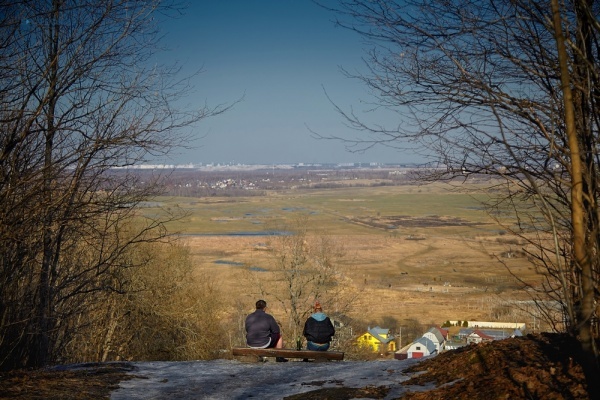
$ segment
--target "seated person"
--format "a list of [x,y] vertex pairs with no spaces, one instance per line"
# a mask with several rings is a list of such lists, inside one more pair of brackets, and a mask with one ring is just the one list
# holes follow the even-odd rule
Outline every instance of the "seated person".
[[[254,348],[283,348],[283,342],[279,326],[272,315],[266,313],[267,305],[264,300],[258,300],[256,303],[256,310],[247,316],[245,321],[246,341],[248,346]],[[278,356],[275,361],[280,362],[284,362],[288,360]]]
[[330,319],[325,315],[319,302],[317,301],[314,307],[314,313],[306,320],[303,333],[307,341],[307,350],[324,351],[329,349],[332,337],[335,333],[334,327]]

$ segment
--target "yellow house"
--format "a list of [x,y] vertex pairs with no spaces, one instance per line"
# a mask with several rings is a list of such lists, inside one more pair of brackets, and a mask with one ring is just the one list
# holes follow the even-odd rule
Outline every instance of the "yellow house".
[[368,328],[367,332],[357,338],[357,343],[359,346],[370,347],[375,352],[382,354],[389,352],[396,352],[396,344],[394,335],[391,334],[389,329],[381,328],[377,326],[373,328]]

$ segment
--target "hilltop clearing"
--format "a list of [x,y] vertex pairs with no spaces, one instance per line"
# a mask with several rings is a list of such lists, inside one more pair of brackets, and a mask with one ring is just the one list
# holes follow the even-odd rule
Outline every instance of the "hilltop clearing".
[[265,399],[330,399],[337,400],[358,398],[371,399],[500,399],[587,399],[582,371],[573,355],[576,343],[564,336],[555,334],[541,334],[471,346],[420,361],[412,360],[401,361],[391,360],[364,362],[351,361],[345,362],[315,363],[292,362],[281,364],[272,362],[262,363],[244,363],[232,360],[93,364],[39,371],[18,371],[0,374],[0,399],[59,399],[74,400],[94,398],[129,399],[153,399],[176,398],[183,400],[202,399],[260,398]]

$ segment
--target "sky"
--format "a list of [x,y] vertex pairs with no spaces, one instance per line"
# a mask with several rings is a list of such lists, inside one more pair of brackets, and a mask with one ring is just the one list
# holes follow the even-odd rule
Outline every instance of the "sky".
[[363,388],[367,386],[390,386],[391,390],[384,399],[396,399],[408,391],[416,392],[433,389],[434,385],[416,386],[403,386],[399,384],[408,380],[413,374],[402,373],[403,370],[425,359],[385,360],[367,362],[357,361],[313,362],[308,363],[298,362],[276,363],[271,359],[264,363],[250,363],[233,360],[174,362],[142,362],[132,363],[136,369],[130,373],[135,379],[122,381],[119,388],[111,393],[111,400],[134,400],[167,399],[190,400],[211,399],[215,400],[258,399],[281,399],[286,396],[326,388],[336,387]]
[[[164,43],[170,50],[163,55],[167,61],[180,63],[186,73],[202,70],[193,80],[194,92],[186,100],[187,104],[201,106],[237,103],[227,113],[205,119],[194,128],[194,136],[200,139],[192,143],[195,149],[176,152],[171,159],[174,163],[199,163],[268,164],[377,162],[382,163],[418,162],[413,152],[379,147],[361,154],[347,151],[343,142],[315,139],[310,130],[326,136],[354,137],[359,134],[346,126],[328,98],[345,109],[364,110],[361,101],[369,98],[367,88],[360,81],[343,76],[340,67],[352,72],[365,70],[363,59],[368,48],[358,34],[335,25],[336,15],[308,0],[192,0],[182,17],[162,23],[160,27],[165,35]],[[393,118],[388,123],[398,124]]]

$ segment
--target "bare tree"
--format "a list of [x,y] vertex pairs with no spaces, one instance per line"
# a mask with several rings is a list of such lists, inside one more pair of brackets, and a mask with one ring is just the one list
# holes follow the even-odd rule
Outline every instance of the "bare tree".
[[316,300],[320,301],[327,313],[335,319],[336,315],[343,315],[348,312],[356,296],[350,285],[345,285],[345,279],[338,266],[344,256],[343,247],[329,236],[308,233],[308,219],[300,217],[292,228],[283,230],[293,232],[293,234],[279,236],[269,242],[269,247],[272,251],[273,261],[271,268],[273,279],[266,279],[256,273],[254,280],[258,289],[262,295],[275,298],[282,307],[288,319],[289,332],[284,334],[289,338],[297,339],[301,337],[305,320],[313,310],[313,306]]
[[[154,57],[159,47],[157,25],[161,18],[179,13],[180,8],[174,1],[144,0],[56,0],[40,2],[24,1],[0,1],[2,24],[0,41],[0,283],[3,289],[0,295],[0,368],[38,367],[55,360],[60,351],[56,346],[73,333],[80,300],[95,291],[120,291],[112,279],[116,269],[130,267],[122,258],[128,247],[140,242],[156,240],[166,235],[162,220],[136,214],[136,206],[149,196],[158,193],[158,182],[142,182],[122,168],[167,152],[184,141],[187,134],[183,128],[225,109],[201,107],[195,110],[175,108],[174,102],[189,92],[188,80],[178,78],[178,67],[159,65]],[[136,232],[121,236],[123,230],[131,228],[133,219],[145,219]]]
[[545,279],[540,296],[556,300],[563,306],[567,331],[579,339],[590,392],[595,397],[600,395],[598,383],[597,312],[599,291],[600,243],[598,207],[598,146],[599,118],[598,108],[599,4],[594,0],[569,2],[526,0],[485,1],[464,0],[399,1],[342,1],[335,11],[340,15],[338,23],[361,34],[373,46],[366,61],[368,72],[364,74],[347,74],[362,80],[375,94],[373,110],[384,109],[398,114],[398,126],[388,127],[370,123],[353,111],[338,110],[350,125],[366,134],[353,139],[339,138],[355,149],[362,150],[378,145],[401,147],[410,144],[432,158],[436,167],[428,170],[425,179],[449,179],[483,173],[501,179],[497,187],[503,195],[489,205],[494,209],[511,210],[518,220],[512,231],[527,238],[536,250],[530,252]]

